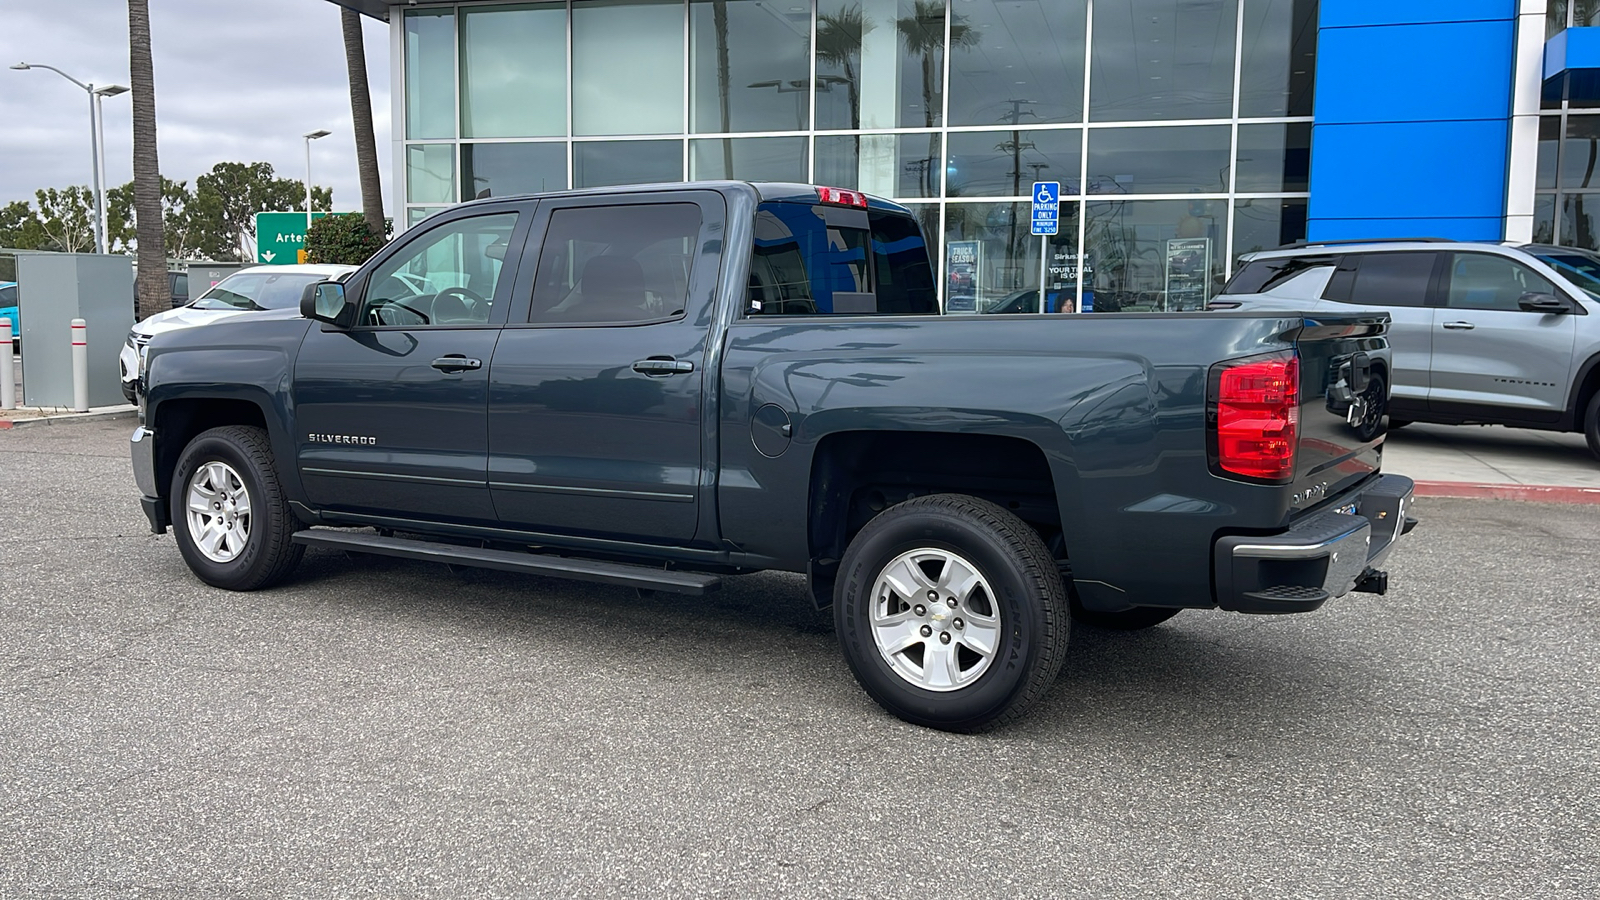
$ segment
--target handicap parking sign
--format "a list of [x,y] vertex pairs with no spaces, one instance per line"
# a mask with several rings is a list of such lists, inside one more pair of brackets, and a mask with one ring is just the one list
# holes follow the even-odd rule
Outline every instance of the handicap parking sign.
[[1060,182],[1035,182],[1033,186],[1032,201],[1032,235],[1056,235],[1059,231],[1059,212]]

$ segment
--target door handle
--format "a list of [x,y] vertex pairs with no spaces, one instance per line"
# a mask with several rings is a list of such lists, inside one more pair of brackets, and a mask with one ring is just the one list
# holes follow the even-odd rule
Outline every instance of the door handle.
[[462,355],[448,355],[434,360],[430,365],[434,368],[448,373],[480,369],[482,365],[482,360],[475,358],[469,358]]
[[1444,329],[1459,330],[1472,330],[1476,327],[1473,323],[1461,321],[1455,322],[1447,322],[1443,324]]
[[667,376],[694,372],[694,362],[683,360],[677,360],[670,357],[652,357],[634,362],[632,366],[634,371],[650,376]]

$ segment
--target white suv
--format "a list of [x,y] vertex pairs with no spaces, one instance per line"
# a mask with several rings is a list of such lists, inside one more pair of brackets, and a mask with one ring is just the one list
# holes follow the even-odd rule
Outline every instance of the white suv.
[[156,334],[179,329],[200,326],[254,312],[276,309],[298,309],[302,291],[308,285],[325,280],[341,280],[357,269],[352,266],[324,264],[250,266],[230,274],[191,303],[147,317],[133,326],[119,355],[119,364],[123,395],[130,403],[135,401],[134,385],[138,375],[138,353]]
[[1417,421],[1451,424],[1477,423],[1585,433],[1591,450],[1600,458],[1600,254],[1556,246],[1456,242],[1429,239],[1312,243],[1243,255],[1240,269],[1208,307],[1215,310],[1349,311],[1353,308],[1389,313],[1393,368],[1390,378],[1390,428]]

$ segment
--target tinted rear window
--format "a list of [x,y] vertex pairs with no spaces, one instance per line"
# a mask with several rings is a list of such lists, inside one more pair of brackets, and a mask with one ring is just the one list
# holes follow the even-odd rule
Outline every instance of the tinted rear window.
[[801,203],[767,202],[758,207],[746,309],[749,315],[885,315],[936,314],[938,310],[929,251],[916,220],[900,213]]
[[1311,267],[1333,265],[1337,259],[1330,257],[1279,257],[1251,261],[1239,270],[1222,290],[1226,294],[1254,294],[1268,291]]
[[[1345,257],[1332,279],[1324,296],[1328,299],[1372,306],[1425,307],[1437,254],[1432,252],[1390,252],[1350,255]],[[1353,281],[1348,280],[1353,272]]]

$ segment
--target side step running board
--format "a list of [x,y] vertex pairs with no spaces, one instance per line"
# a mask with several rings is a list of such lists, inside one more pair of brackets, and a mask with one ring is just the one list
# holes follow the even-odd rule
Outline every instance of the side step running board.
[[293,542],[309,546],[508,571],[522,572],[650,590],[700,596],[720,589],[721,578],[715,575],[675,571],[630,564],[557,557],[525,552],[480,548],[421,540],[386,537],[369,533],[313,528],[294,533]]

